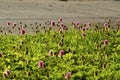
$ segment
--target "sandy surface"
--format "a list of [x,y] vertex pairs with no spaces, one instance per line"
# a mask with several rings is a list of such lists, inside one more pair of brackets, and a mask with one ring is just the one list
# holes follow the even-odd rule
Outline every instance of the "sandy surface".
[[43,22],[47,20],[56,20],[60,17],[64,19],[64,22],[80,21],[81,22],[103,22],[105,19],[120,20],[120,1],[71,1],[63,2],[55,0],[20,0],[0,0],[0,24],[2,25],[6,24],[4,23],[9,20],[13,22],[13,21],[18,22],[23,21],[25,23],[41,22]]

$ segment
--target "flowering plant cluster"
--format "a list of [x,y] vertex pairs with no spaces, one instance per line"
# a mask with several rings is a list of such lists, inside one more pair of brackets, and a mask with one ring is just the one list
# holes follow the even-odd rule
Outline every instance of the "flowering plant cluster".
[[[120,28],[120,22],[118,21],[114,24],[109,23],[111,22],[105,22],[105,24],[101,23],[87,23],[73,22],[69,25],[65,24],[63,19],[61,18],[56,21],[54,20],[45,22],[45,26],[38,23],[32,24],[31,25],[27,24],[20,23],[20,24],[14,22],[13,25],[11,22],[7,22],[6,27],[6,31],[2,28],[0,28],[0,79],[11,80],[13,79],[18,80],[26,80],[24,79],[31,80],[119,80],[120,78],[120,63],[119,65],[120,57],[120,53],[119,55],[120,49],[120,31],[119,26]],[[12,32],[14,29],[19,31],[15,32]],[[31,32],[33,34],[28,34]]]

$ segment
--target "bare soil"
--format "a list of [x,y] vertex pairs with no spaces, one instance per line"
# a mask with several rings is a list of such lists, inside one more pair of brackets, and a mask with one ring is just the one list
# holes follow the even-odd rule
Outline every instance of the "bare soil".
[[64,22],[80,21],[81,22],[102,22],[108,19],[115,20],[120,20],[120,1],[106,0],[87,0],[83,1],[75,0],[62,1],[54,0],[0,0],[0,25],[5,25],[6,21],[16,22],[20,22],[21,21],[25,23],[44,22],[48,20],[57,20],[59,17],[64,19]]

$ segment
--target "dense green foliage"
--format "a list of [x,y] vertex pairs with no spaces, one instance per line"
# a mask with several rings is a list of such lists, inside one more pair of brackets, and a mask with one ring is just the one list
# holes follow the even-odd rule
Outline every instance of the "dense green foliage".
[[[67,72],[71,72],[71,75],[70,80],[119,80],[120,78],[120,63],[119,65],[120,59],[120,30],[118,29],[104,28],[101,26],[97,27],[93,25],[92,24],[88,30],[84,31],[81,29],[74,29],[70,28],[66,31],[64,31],[60,33],[60,31],[57,32],[53,30],[49,30],[44,33],[39,33],[31,35],[27,34],[23,35],[0,35],[0,54],[2,54],[2,56],[0,59],[0,78],[1,80],[5,78],[7,79],[24,80],[65,80],[65,76]],[[38,64],[39,60],[44,62],[44,67],[39,69]],[[7,77],[5,77],[5,72],[6,70],[10,70],[10,75]],[[60,50],[64,50],[65,54],[61,56],[60,57],[59,53]],[[108,40],[108,43],[104,44],[104,40]],[[53,54],[54,55],[49,55],[50,50],[51,52],[52,50]],[[85,34],[84,36],[82,35]]]

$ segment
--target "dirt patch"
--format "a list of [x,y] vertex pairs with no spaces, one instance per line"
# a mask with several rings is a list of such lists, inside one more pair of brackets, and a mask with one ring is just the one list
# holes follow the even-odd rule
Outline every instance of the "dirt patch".
[[9,20],[9,21],[13,21],[18,22],[22,21],[26,23],[40,22],[44,22],[48,20],[56,20],[60,17],[64,19],[64,22],[80,21],[81,22],[96,22],[100,21],[101,22],[107,20],[107,19],[118,20],[120,19],[120,9],[118,8],[120,5],[120,1],[76,1],[78,0],[71,1],[73,0],[66,2],[61,2],[57,0],[21,0],[23,1],[15,0],[0,0],[0,23],[1,25],[5,24],[5,22]]

